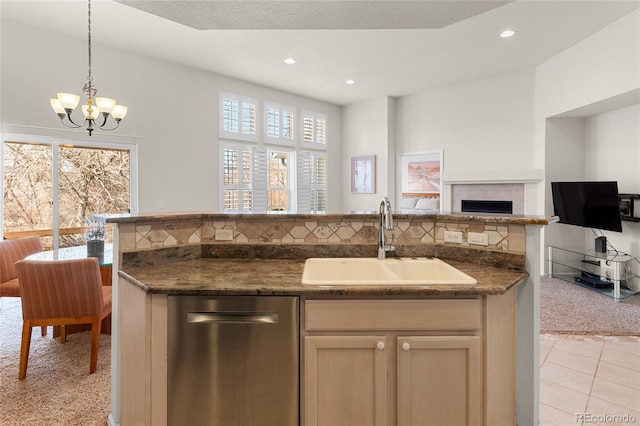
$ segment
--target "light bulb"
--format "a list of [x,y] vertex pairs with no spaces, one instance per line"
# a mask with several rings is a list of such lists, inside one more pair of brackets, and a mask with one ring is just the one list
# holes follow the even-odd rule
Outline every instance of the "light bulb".
[[72,110],[76,108],[79,103],[80,97],[76,95],[67,93],[57,93],[57,97],[61,105],[65,109],[70,109]]
[[111,113],[116,104],[116,100],[114,99],[106,98],[102,97],[98,97],[94,99],[96,105],[102,113],[107,113],[107,114]]
[[65,110],[58,99],[56,98],[52,98],[54,99],[50,99],[50,104],[52,108],[57,114],[61,114],[66,115],[66,111]]
[[126,116],[128,109],[128,107],[121,105],[115,105],[112,111],[111,112],[112,117],[117,120],[121,120],[122,119]]

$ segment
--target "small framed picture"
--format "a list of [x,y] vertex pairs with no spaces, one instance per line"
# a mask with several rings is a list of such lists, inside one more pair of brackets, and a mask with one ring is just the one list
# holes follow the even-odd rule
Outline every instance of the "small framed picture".
[[375,193],[375,155],[368,155],[366,156],[353,156],[351,159],[351,193]]

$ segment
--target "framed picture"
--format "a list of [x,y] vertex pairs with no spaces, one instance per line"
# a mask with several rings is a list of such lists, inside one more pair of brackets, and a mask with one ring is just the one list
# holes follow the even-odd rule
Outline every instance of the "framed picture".
[[375,193],[375,155],[369,155],[367,156],[353,156],[351,159],[351,193]]
[[418,212],[427,211],[436,211],[440,209],[441,184],[442,163],[443,157],[442,149],[439,151],[423,152],[400,154],[397,155],[397,184],[398,204],[401,210],[414,210]]

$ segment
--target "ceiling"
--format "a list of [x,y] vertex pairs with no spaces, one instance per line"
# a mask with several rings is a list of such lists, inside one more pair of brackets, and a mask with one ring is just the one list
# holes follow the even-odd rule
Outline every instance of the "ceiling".
[[[503,1],[461,0],[382,0],[360,1],[302,0],[251,1],[247,0],[169,1],[145,0],[92,0],[92,37],[94,46],[102,44],[267,86],[340,105],[345,105],[383,96],[400,96],[536,66],[591,35],[640,6],[640,0],[525,0]],[[0,0],[0,13],[2,18],[84,39],[87,35],[87,3],[83,0]],[[499,33],[507,28],[516,29],[516,36],[506,39],[499,38]],[[284,65],[283,60],[290,57],[297,59],[294,65]],[[355,84],[345,85],[347,79],[356,80]]]

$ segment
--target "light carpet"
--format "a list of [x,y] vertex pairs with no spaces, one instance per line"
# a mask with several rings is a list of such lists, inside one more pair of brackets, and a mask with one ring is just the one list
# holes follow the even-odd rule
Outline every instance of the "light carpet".
[[560,334],[580,334],[630,336],[640,336],[640,294],[636,294],[616,302],[614,298],[560,279],[543,276],[541,278],[540,325],[541,333]]
[[33,329],[29,360],[26,379],[19,382],[18,376],[22,322],[20,298],[1,298],[0,303],[0,425],[6,426],[23,425],[35,426],[40,425],[55,425],[76,426],[105,425],[111,407],[110,378],[111,339],[109,335],[101,335],[97,371],[93,374],[89,375],[90,345],[90,331],[82,332],[69,335],[66,343],[61,344],[59,339],[52,339],[52,328],[49,327],[47,336],[42,338],[39,326]]

